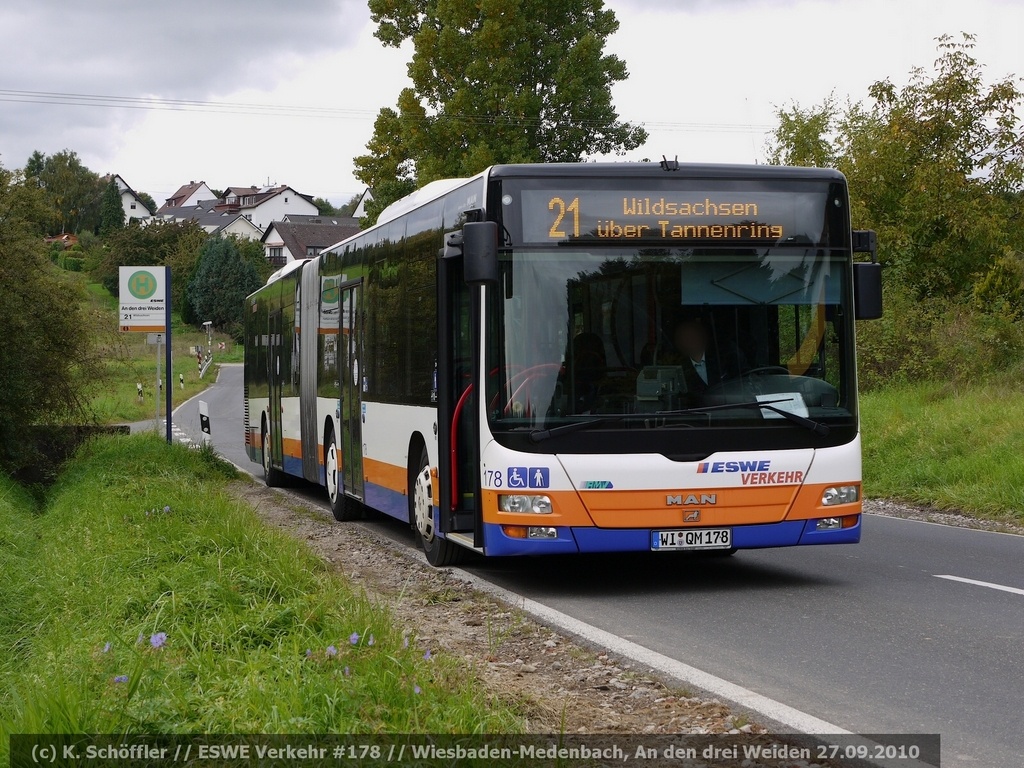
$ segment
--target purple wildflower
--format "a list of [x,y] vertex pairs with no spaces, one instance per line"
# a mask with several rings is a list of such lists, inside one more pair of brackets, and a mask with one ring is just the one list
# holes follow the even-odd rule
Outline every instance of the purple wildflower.
[[305,653],[306,658],[308,658],[312,657],[312,653],[311,649],[307,649]]
[[326,655],[329,657],[333,657],[337,655],[337,648],[333,645],[329,645],[326,650]]
[[350,674],[350,668],[346,665],[343,670],[344,677],[345,676],[349,676]]
[[403,648],[408,648],[409,646],[409,638],[407,635],[403,637]]
[[107,653],[111,650],[112,645],[110,641],[106,642],[103,648],[103,653]]
[[118,675],[113,678],[113,683],[127,683],[129,678],[128,679],[128,675]]
[[166,642],[166,633],[162,632],[159,632],[152,635],[150,639],[150,643],[152,647],[158,649],[162,647]]
[[423,656],[424,660],[428,660],[429,661],[432,657],[432,655],[430,649],[427,649],[424,654]]
[[414,690],[413,688],[414,694],[420,695],[422,691],[422,690],[419,685],[414,685]]
[[171,511],[171,507],[168,505],[166,505],[163,510],[165,514],[169,514]]
[[359,643],[360,636],[358,632],[354,632],[350,635],[349,640],[350,644],[355,645]]

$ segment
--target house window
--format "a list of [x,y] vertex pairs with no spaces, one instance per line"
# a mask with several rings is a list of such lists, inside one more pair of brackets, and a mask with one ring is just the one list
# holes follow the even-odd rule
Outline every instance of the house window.
[[315,246],[307,246],[306,251],[306,256],[309,258],[315,257],[319,255],[322,249],[321,247]]
[[130,202],[130,209],[132,210],[136,210],[136,203],[132,202],[131,204]]
[[288,204],[290,198],[286,197],[284,199],[285,204]]
[[243,214],[243,218],[251,222],[252,220],[252,214]]
[[284,266],[285,260],[283,253],[283,247],[270,247],[268,250],[268,259],[272,266]]

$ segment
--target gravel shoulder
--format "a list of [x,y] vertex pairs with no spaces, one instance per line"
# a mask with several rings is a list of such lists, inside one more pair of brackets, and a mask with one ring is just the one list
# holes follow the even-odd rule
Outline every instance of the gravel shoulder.
[[[230,492],[251,506],[262,521],[305,542],[327,564],[371,600],[386,607],[395,620],[422,644],[463,660],[468,674],[512,704],[522,717],[525,733],[629,734],[659,735],[664,734],[769,734],[771,728],[728,704],[658,677],[653,671],[541,625],[518,609],[474,588],[459,570],[431,568],[419,553],[413,552],[365,526],[336,523],[322,507],[291,494],[248,481],[233,482]],[[879,500],[865,501],[866,513],[1024,534],[1023,527]],[[766,759],[743,763],[747,768],[836,766],[840,763]]]
[[868,499],[863,502],[863,512],[870,514],[929,522],[944,525],[1020,535],[1024,535],[1024,526],[1012,521],[981,518],[954,511],[942,510],[932,507],[912,505],[900,502],[882,499]]
[[[263,522],[303,541],[332,568],[373,601],[384,606],[397,622],[415,636],[417,642],[463,660],[468,674],[510,703],[520,713],[526,733],[552,733],[646,735],[689,734],[696,735],[749,734],[754,741],[771,730],[725,703],[658,678],[652,671],[541,625],[521,611],[473,588],[457,569],[434,569],[420,556],[364,526],[336,523],[323,508],[301,498],[251,482],[233,482],[230,492],[251,506]],[[838,768],[841,763],[766,758],[743,762],[744,768]],[[728,767],[741,763],[713,761],[702,765]]]

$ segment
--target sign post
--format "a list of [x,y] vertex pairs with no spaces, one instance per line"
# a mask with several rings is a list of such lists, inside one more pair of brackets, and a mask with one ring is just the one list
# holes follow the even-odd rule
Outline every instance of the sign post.
[[[120,331],[125,332],[141,332],[164,334],[163,338],[157,341],[158,359],[157,398],[162,389],[165,396],[166,414],[166,439],[169,445],[172,441],[171,413],[172,407],[172,387],[161,388],[160,384],[159,347],[160,340],[165,344],[165,362],[166,374],[169,384],[172,372],[170,267],[120,266],[119,274]],[[156,419],[159,420],[159,399]]]

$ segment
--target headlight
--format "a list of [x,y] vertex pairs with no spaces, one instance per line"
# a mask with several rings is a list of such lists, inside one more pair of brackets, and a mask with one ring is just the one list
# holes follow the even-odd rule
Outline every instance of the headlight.
[[551,499],[545,495],[530,496],[526,495],[509,495],[501,494],[499,498],[499,509],[504,512],[511,513],[527,513],[550,514],[552,510]]
[[843,486],[834,486],[826,488],[823,493],[821,502],[823,506],[830,506],[855,502],[859,500],[859,486],[855,485],[845,485]]

